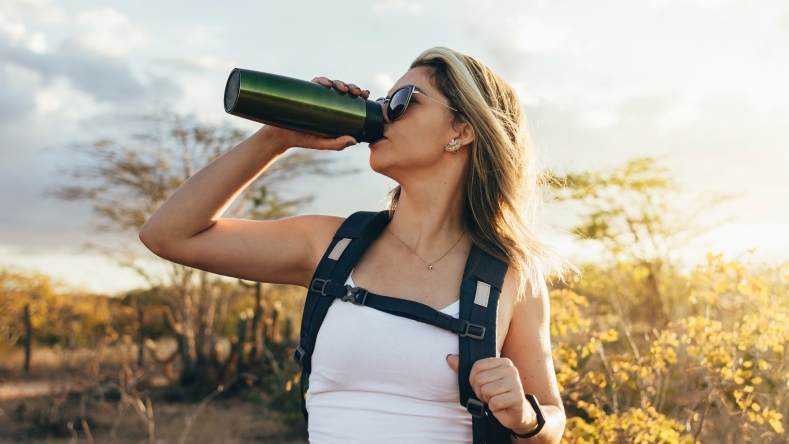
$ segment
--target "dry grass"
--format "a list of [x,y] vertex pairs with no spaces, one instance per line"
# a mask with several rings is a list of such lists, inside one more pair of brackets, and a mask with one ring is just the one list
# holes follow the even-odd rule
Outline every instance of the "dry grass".
[[[291,444],[307,444],[306,430],[288,427],[279,412],[264,409],[263,394],[254,387],[247,388],[232,395],[223,394],[207,403],[196,415],[198,404],[180,401],[189,398],[188,394],[164,377],[164,368],[158,364],[150,364],[136,385],[136,395],[121,402],[110,381],[118,381],[118,374],[123,372],[125,364],[136,358],[136,348],[124,345],[110,348],[69,350],[38,348],[33,351],[31,373],[22,373],[23,354],[18,350],[0,356],[0,444],[21,443],[151,443],[148,417],[153,420],[153,444],[178,444],[187,425],[188,417],[195,418],[184,442],[199,444],[255,442]],[[131,375],[126,365],[127,381]],[[86,427],[81,426],[84,418]]]
[[[236,397],[227,399],[217,399],[208,404],[197,418],[185,443],[199,444],[256,442],[290,444],[306,444],[307,440],[299,435],[300,431],[293,431],[284,426],[276,412],[264,411],[251,402]],[[51,430],[43,430],[35,424],[36,412],[46,411],[48,399],[40,397],[21,400],[0,402],[3,413],[0,417],[0,444],[22,442],[34,444],[74,442],[66,424],[55,425]],[[177,444],[185,425],[185,418],[193,413],[197,405],[191,404],[153,402],[153,416],[155,423],[155,444]],[[119,415],[119,403],[111,403],[104,409],[89,410],[89,427],[95,443],[109,443],[112,428]],[[144,443],[149,441],[148,428],[134,412],[126,410],[116,431],[115,444]],[[78,406],[70,406],[71,413],[63,416],[74,418],[73,422],[79,442],[88,442],[86,434],[82,431],[77,419],[79,415]]]

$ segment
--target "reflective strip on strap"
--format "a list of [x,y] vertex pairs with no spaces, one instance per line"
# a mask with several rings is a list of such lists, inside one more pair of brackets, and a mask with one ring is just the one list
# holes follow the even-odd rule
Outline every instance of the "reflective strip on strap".
[[333,249],[327,258],[334,260],[338,260],[346,248],[348,246],[352,239],[348,238],[344,238],[338,242]]
[[491,288],[489,284],[481,281],[477,281],[477,285],[474,303],[483,307],[487,307]]

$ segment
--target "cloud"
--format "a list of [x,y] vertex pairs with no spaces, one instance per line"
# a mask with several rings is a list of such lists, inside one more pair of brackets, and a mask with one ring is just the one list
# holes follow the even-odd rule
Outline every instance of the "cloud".
[[158,59],[160,63],[183,69],[194,71],[211,71],[228,72],[237,67],[237,63],[233,61],[223,60],[209,54],[204,54],[200,55],[194,54],[187,54],[181,56],[176,59]]
[[416,2],[410,2],[402,0],[388,0],[381,2],[377,2],[373,4],[373,10],[377,12],[403,12],[414,15],[420,15],[425,9],[424,3]]
[[5,0],[0,3],[0,14],[5,16],[12,21],[22,21],[26,15],[31,14],[44,23],[48,25],[52,25],[62,23],[65,19],[65,15],[61,9],[51,4],[51,0]]
[[57,52],[38,54],[16,48],[10,48],[0,52],[7,61],[26,67],[41,74],[47,83],[60,76],[67,78],[73,87],[90,95],[95,99],[100,101],[127,102],[148,99],[170,99],[178,97],[181,92],[179,85],[164,77],[153,77],[144,83],[134,75],[129,65],[125,60],[106,57],[79,47],[66,45]]
[[21,44],[29,50],[38,53],[43,53],[46,48],[46,40],[44,34],[39,32],[28,33],[26,26],[22,23],[13,22],[5,17],[4,15],[0,14],[0,35],[12,45]]
[[385,73],[376,73],[373,78],[368,89],[370,90],[372,99],[386,96],[389,89],[393,86],[395,82],[389,74]]
[[464,15],[463,24],[468,32],[482,43],[491,55],[498,70],[506,76],[514,77],[536,56],[547,56],[557,53],[564,47],[570,36],[570,30],[566,25],[558,23],[552,23],[529,14],[521,13],[510,15],[504,15],[500,13],[482,14],[478,11]]
[[130,24],[126,16],[111,7],[85,11],[76,16],[75,23],[86,31],[72,39],[68,43],[88,50],[104,56],[117,59],[123,57],[133,50],[145,45],[148,40],[146,33],[140,29]]

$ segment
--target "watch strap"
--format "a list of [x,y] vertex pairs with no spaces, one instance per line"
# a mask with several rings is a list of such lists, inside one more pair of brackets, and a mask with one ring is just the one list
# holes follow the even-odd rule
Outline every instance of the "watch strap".
[[518,434],[511,430],[512,437],[521,438],[530,438],[538,434],[541,430],[545,424],[545,419],[538,402],[535,396],[531,394],[525,394],[525,397],[530,404],[533,408],[535,412],[537,420],[537,427],[533,430],[527,433],[523,434]]

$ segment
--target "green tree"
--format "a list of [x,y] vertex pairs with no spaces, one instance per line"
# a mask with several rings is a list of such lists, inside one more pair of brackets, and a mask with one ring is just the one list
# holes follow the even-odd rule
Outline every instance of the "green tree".
[[610,263],[622,262],[631,263],[645,271],[639,279],[643,285],[637,308],[658,324],[665,324],[670,318],[661,289],[661,277],[676,261],[676,252],[690,240],[709,229],[711,223],[702,223],[699,216],[707,214],[709,210],[729,197],[721,194],[693,198],[679,187],[673,173],[655,158],[648,157],[631,160],[621,166],[607,170],[573,173],[562,176],[553,176],[550,181],[554,198],[561,202],[573,202],[580,207],[579,214],[582,220],[570,230],[583,240],[599,243],[608,257]]

